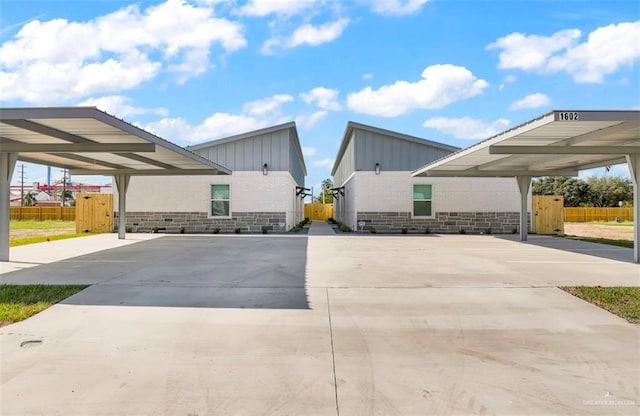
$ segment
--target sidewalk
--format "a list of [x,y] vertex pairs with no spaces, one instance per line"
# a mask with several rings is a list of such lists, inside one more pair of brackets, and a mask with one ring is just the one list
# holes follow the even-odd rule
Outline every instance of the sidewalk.
[[310,225],[308,234],[309,236],[330,235],[335,235],[333,228],[325,221],[317,221],[313,220]]

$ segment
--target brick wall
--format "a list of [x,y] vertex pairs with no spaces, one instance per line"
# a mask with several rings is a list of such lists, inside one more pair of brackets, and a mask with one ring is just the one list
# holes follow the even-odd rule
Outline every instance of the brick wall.
[[[236,228],[240,228],[242,232],[255,233],[260,233],[265,225],[269,232],[288,232],[286,225],[286,212],[234,212],[232,218],[222,218],[208,217],[207,212],[126,212],[126,225],[133,232],[152,232],[155,226],[160,232],[173,233],[180,233],[184,226],[184,233],[213,233],[214,228],[219,228],[221,233],[234,233]],[[116,228],[117,230],[117,220],[115,220]],[[114,217],[117,218],[117,212]]]
[[358,212],[357,217],[358,221],[364,221],[368,224],[363,229],[368,232],[373,228],[379,233],[400,233],[404,227],[410,233],[424,233],[427,226],[431,233],[459,233],[462,229],[466,233],[487,233],[490,227],[491,232],[497,234],[512,233],[519,228],[519,212],[437,212],[434,219],[412,218],[410,212]]

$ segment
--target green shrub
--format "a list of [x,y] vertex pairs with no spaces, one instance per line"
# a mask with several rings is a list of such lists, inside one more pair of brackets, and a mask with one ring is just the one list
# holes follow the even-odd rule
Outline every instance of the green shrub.
[[261,228],[262,234],[266,234],[268,233],[268,229],[267,226],[262,226]]
[[431,232],[430,227],[426,227],[424,231],[425,234],[430,234]]
[[339,227],[340,231],[345,232],[347,233],[352,231],[351,228],[344,224],[341,224]]
[[466,231],[462,228],[459,230],[459,234],[466,234]]
[[184,234],[185,232],[185,227],[183,226],[181,227],[180,228],[180,234]]
[[214,234],[218,234],[220,232],[220,228],[216,227],[214,229],[213,227],[212,233]]
[[515,226],[512,230],[512,234],[517,234],[518,232],[518,228],[516,227]]
[[486,229],[485,233],[489,235],[493,234],[492,233],[492,228],[490,227]]
[[159,227],[155,226],[152,229],[152,233],[158,233],[159,229]]
[[401,231],[402,234],[406,234],[408,233],[408,229],[406,228],[402,228]]
[[372,234],[376,234],[377,232],[375,228],[373,227],[370,228],[370,233]]
[[241,232],[241,228],[238,227],[234,229],[234,231],[236,234],[240,234]]

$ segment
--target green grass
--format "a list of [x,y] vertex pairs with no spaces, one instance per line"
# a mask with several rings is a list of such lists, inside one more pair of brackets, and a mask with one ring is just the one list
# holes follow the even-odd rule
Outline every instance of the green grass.
[[20,238],[12,238],[10,241],[10,247],[12,247],[30,244],[46,242],[48,237],[49,241],[60,240],[86,236],[94,234],[89,233],[80,233],[78,234],[75,233],[71,234],[64,234],[45,236],[36,236]]
[[603,244],[621,247],[628,248],[633,248],[634,244],[634,241],[611,239],[599,238],[576,236],[571,236],[565,235],[564,238],[572,239],[574,240],[590,242]]
[[47,220],[43,221],[27,220],[11,220],[10,223],[10,230],[38,229],[39,230],[52,230],[70,228],[75,228],[75,221]]
[[632,323],[640,324],[640,287],[592,287],[581,286],[577,287],[561,287],[561,289],[571,294],[595,305],[623,318]]
[[594,222],[589,222],[589,224],[602,225],[611,226],[632,227],[633,227],[634,223],[635,222],[629,221],[618,222],[614,221],[592,221]]
[[6,325],[24,320],[84,289],[89,286],[83,285],[67,285],[57,286],[35,285],[0,285],[0,326]]

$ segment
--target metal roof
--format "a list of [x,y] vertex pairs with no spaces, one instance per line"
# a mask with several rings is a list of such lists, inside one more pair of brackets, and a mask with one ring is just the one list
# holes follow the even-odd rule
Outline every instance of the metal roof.
[[17,153],[19,160],[46,165],[50,165],[69,169],[71,174],[96,175],[202,175],[231,174],[230,170],[144,130],[93,107],[51,107],[49,108],[0,108],[0,152]]
[[460,176],[477,177],[542,176],[576,176],[580,170],[624,163],[626,155],[640,153],[640,111],[635,110],[609,111],[554,110],[540,117],[513,128],[474,145],[435,161],[413,172],[412,176]]
[[396,132],[351,121],[350,120],[347,124],[339,150],[334,163],[331,173],[334,176],[337,169],[351,139],[353,130],[356,129],[367,131],[378,134],[423,145],[429,146],[453,152],[460,149],[457,147],[445,144]]

